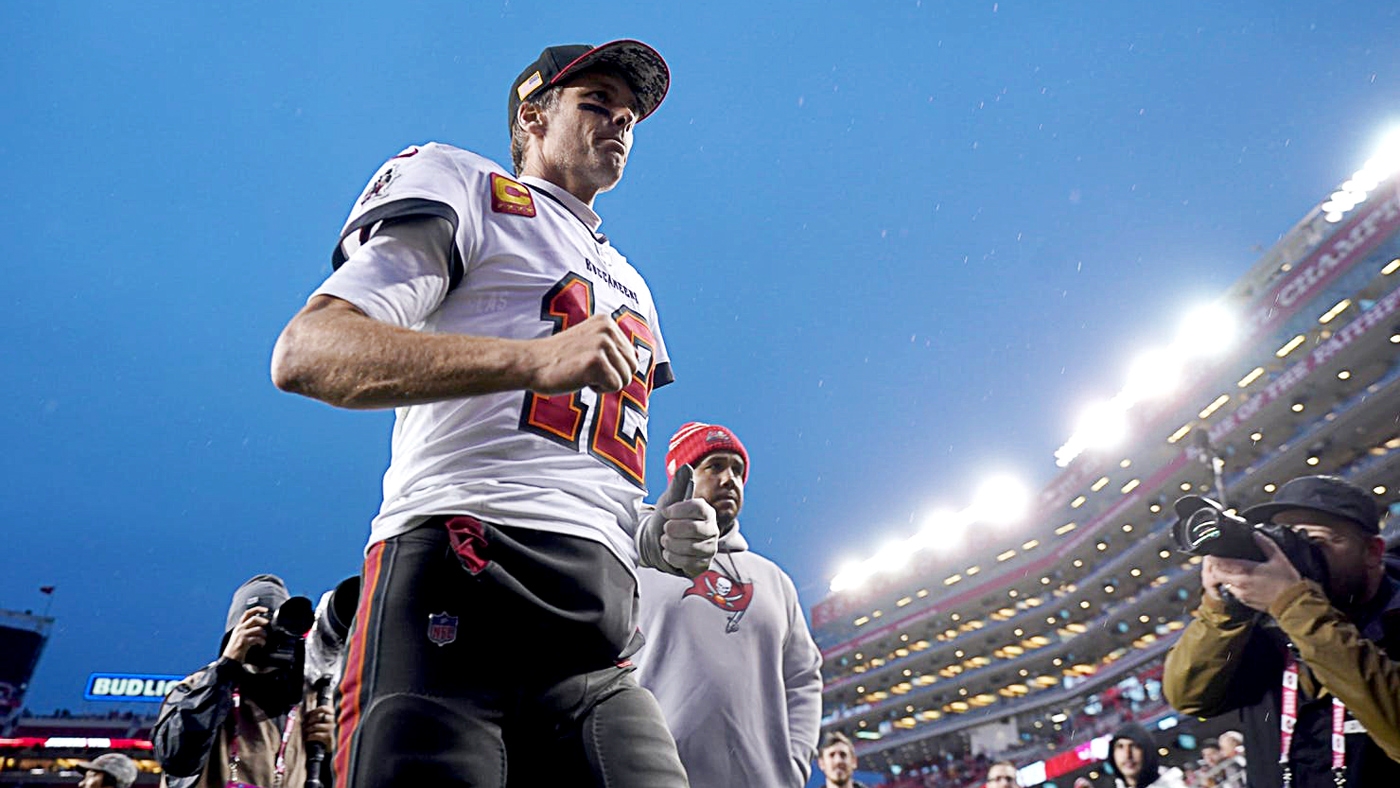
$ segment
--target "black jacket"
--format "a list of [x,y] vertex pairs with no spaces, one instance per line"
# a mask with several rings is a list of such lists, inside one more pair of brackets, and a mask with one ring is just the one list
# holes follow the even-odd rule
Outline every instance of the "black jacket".
[[[237,662],[222,658],[180,682],[171,690],[162,707],[152,734],[155,757],[163,767],[162,785],[166,788],[222,788],[229,780],[229,739],[233,734],[233,692],[242,669]],[[245,697],[237,731],[240,748],[240,780],[258,785],[272,785],[272,770],[286,715],[270,717]],[[284,788],[299,788],[304,784],[306,759],[301,722],[317,702],[314,691],[302,700],[286,754],[287,769]],[[332,785],[328,758],[322,768],[323,784]]]

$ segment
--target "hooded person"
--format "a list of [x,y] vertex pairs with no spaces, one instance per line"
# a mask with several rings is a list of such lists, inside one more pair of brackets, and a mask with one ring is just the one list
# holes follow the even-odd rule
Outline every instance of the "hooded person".
[[[1171,769],[1164,773],[1161,768],[1157,746],[1148,730],[1140,724],[1128,723],[1118,728],[1111,737],[1108,748],[1108,756],[1103,762],[1103,769],[1112,780],[1115,788],[1178,788],[1184,784],[1178,769]],[[1081,777],[1074,781],[1074,788],[1092,788],[1094,783],[1087,778]]]
[[1160,774],[1160,765],[1157,747],[1149,731],[1139,724],[1129,723],[1122,726],[1114,733],[1109,746],[1109,756],[1105,763],[1105,771],[1114,777],[1116,785],[1122,788],[1146,788],[1155,784]]
[[684,466],[692,466],[693,496],[706,500],[715,511],[720,533],[718,552],[709,569],[692,580],[649,569],[638,570],[641,632],[647,642],[635,656],[639,682],[657,697],[693,788],[744,785],[774,788],[802,786],[808,779],[819,736],[821,700],[821,655],[810,634],[792,581],[775,563],[751,551],[738,525],[749,474],[749,453],[734,432],[723,426],[690,421],[671,438],[666,457],[668,481]]
[[315,695],[305,686],[303,636],[310,622],[310,601],[290,596],[282,580],[272,575],[256,575],[241,585],[235,593],[228,612],[219,659],[176,684],[165,699],[152,734],[155,756],[164,770],[162,785],[171,788],[223,788],[234,783],[261,786],[300,786],[306,782],[307,745],[314,742],[330,749],[335,719],[330,705],[317,706]]

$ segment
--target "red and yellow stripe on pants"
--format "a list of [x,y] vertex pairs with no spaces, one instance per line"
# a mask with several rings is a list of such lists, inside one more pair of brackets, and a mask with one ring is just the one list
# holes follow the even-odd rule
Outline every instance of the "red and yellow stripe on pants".
[[338,725],[334,769],[337,785],[350,786],[351,756],[364,703],[368,698],[371,684],[366,675],[366,652],[369,647],[370,633],[378,631],[373,618],[379,614],[382,603],[379,599],[384,563],[385,542],[379,542],[369,547],[362,574],[361,592],[354,620],[346,645],[346,660],[340,684],[337,690]]

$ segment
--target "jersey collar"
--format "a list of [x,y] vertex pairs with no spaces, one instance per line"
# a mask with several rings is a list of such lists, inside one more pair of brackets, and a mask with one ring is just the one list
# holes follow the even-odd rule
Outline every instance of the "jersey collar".
[[562,187],[539,177],[526,175],[519,178],[520,181],[545,193],[564,206],[592,232],[597,233],[602,220],[592,209]]

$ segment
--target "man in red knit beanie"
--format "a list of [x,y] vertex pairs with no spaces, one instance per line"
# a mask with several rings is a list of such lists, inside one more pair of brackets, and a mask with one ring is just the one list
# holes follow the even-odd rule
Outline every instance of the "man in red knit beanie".
[[719,550],[707,571],[692,580],[650,569],[639,569],[640,625],[647,643],[633,659],[639,664],[638,680],[656,695],[674,737],[693,788],[717,788],[737,785],[802,786],[809,776],[818,738],[821,701],[820,653],[810,635],[792,580],[773,562],[748,550],[738,522],[749,474],[749,453],[733,431],[720,425],[692,422],[683,425],[670,440],[666,457],[668,479],[686,464],[693,468],[693,497],[707,501],[715,511],[720,534]]

